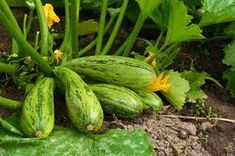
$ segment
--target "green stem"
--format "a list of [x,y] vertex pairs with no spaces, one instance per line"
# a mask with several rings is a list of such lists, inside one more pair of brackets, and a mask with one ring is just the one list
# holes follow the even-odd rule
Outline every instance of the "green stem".
[[106,55],[109,51],[112,46],[113,43],[118,33],[124,17],[126,9],[128,5],[129,0],[124,0],[122,5],[120,13],[114,28],[110,37],[107,43],[106,44],[106,45],[101,53],[102,55]]
[[53,71],[49,64],[43,60],[41,56],[38,53],[25,39],[23,35],[19,30],[19,26],[14,26],[8,19],[11,17],[8,17],[4,14],[2,10],[0,10],[0,22],[4,27],[17,42],[21,49],[21,52],[22,54],[27,56],[27,55],[31,56],[33,60],[37,62],[43,72],[47,75],[52,75]]
[[5,97],[0,96],[0,106],[1,106],[12,109],[17,109],[22,107],[22,102],[17,101],[5,98]]
[[[18,24],[15,18],[14,17],[14,16],[5,0],[1,0],[0,3],[0,11],[1,9],[3,13],[8,17],[8,21],[10,21],[13,25],[17,26],[15,25],[19,25]],[[19,27],[18,26],[18,31],[21,31]]]
[[0,72],[7,73],[13,73],[17,72],[18,68],[18,65],[14,64],[16,65],[8,64],[7,64],[0,62]]
[[24,134],[14,126],[6,121],[0,117],[0,124],[2,128],[8,131],[17,135],[24,136]]
[[121,46],[122,47],[118,47],[120,48],[114,53],[114,55],[119,56],[122,54],[125,49],[128,42],[127,38],[125,41]]
[[13,54],[17,54],[18,56],[19,52],[19,48],[17,43],[15,39],[13,37],[12,40],[12,44],[11,53]]
[[80,4],[80,0],[71,0],[71,22],[70,20],[71,24],[71,43],[73,55],[77,56],[76,55],[76,52],[77,54],[79,48],[78,47],[79,44],[77,43],[79,42],[78,39],[78,24],[79,20]]
[[[66,0],[64,2],[65,6],[64,4],[65,12],[65,32],[63,41],[59,49],[64,55],[65,53],[65,59],[62,60],[72,59],[72,51],[70,46],[71,44],[70,29],[71,31],[70,26],[70,13],[69,2],[70,1]],[[69,51],[68,49],[69,46]]]
[[[88,52],[90,50],[96,45],[98,38],[96,38],[91,42],[84,48],[80,51],[79,51],[78,55],[81,56]],[[104,34],[102,35],[105,35],[110,28],[112,24],[113,23],[115,18],[116,18],[116,16],[112,16],[109,21],[105,28]]]
[[218,86],[221,88],[225,88],[221,85],[223,84],[218,83],[220,82],[215,79],[211,77],[205,77],[206,80],[209,80],[213,82]]
[[137,20],[133,30],[132,31],[127,40],[128,40],[127,43],[126,47],[124,51],[123,56],[128,56],[135,42],[142,27],[146,19],[146,15],[145,17],[142,13],[140,13]]
[[31,9],[28,17],[28,22],[26,27],[25,36],[27,40],[27,37],[31,28],[33,20],[33,14],[34,10]]
[[40,51],[42,56],[47,56],[48,52],[48,41],[49,33],[47,21],[43,8],[43,6],[41,0],[34,0],[34,1],[36,8],[39,20],[40,34],[41,38]]
[[108,0],[103,0],[102,3],[101,13],[100,18],[99,25],[98,38],[96,48],[95,54],[98,55],[100,54],[102,49],[103,37],[104,31],[105,21],[107,10],[108,4]]
[[163,31],[161,31],[160,35],[159,35],[155,44],[155,46],[158,50],[158,47],[163,36]]

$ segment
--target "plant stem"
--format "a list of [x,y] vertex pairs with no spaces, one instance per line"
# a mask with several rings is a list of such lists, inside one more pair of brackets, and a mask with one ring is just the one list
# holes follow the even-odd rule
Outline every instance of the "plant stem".
[[128,56],[136,40],[136,38],[137,38],[140,31],[146,19],[146,15],[145,17],[142,13],[140,13],[137,20],[133,30],[132,31],[127,40],[128,40],[127,43],[126,47],[124,51],[123,56]]
[[25,34],[24,34],[27,41],[27,37],[29,32],[30,31],[33,20],[33,13],[35,11],[31,9],[28,17],[28,22],[26,28]]
[[[17,26],[15,25],[19,25],[18,24],[15,18],[14,17],[14,16],[5,0],[1,0],[0,3],[0,11],[1,9],[3,13],[8,17],[8,21],[10,21],[13,25]],[[21,31],[19,27],[18,26],[18,31]]]
[[123,53],[123,52],[125,49],[128,42],[127,38],[125,41],[121,46],[122,47],[118,47],[120,48],[113,54],[119,56]]
[[63,41],[59,49],[59,51],[60,51],[64,54],[64,58],[66,58],[62,60],[66,61],[68,59],[72,59],[71,41],[70,32],[71,28],[70,30],[70,14],[69,1],[67,0],[64,1],[65,15],[65,32]]
[[[88,52],[90,50],[96,45],[98,38],[96,38],[91,42],[84,48],[80,51],[79,50],[78,56],[81,56]],[[112,16],[109,21],[105,28],[105,30],[103,35],[105,35],[110,28],[112,24],[113,23],[115,18],[116,18],[116,16]]]
[[80,0],[71,0],[71,6],[70,4],[71,10],[71,35],[70,33],[71,37],[71,43],[73,55],[77,53],[78,51],[78,26],[79,18],[80,4]]
[[155,44],[155,46],[158,50],[158,47],[163,35],[163,31],[161,31],[160,35],[159,35]]
[[27,56],[27,55],[31,56],[33,60],[37,62],[43,72],[47,75],[52,75],[53,73],[53,71],[49,64],[43,60],[41,56],[38,53],[24,38],[23,34],[19,30],[19,26],[14,26],[8,19],[11,17],[8,17],[4,14],[2,10],[0,8],[0,22],[10,34],[17,42],[21,49],[21,53]]
[[0,62],[0,72],[7,73],[13,73],[17,72],[18,68],[19,67],[15,64],[16,65],[8,64],[7,64]]
[[0,96],[0,106],[1,106],[12,109],[17,109],[22,107],[22,102],[17,101],[5,98],[5,97]]
[[39,20],[40,32],[41,39],[40,50],[42,56],[47,56],[48,52],[48,41],[49,33],[47,21],[43,8],[43,6],[41,0],[33,0],[35,4]]
[[99,25],[98,38],[96,48],[95,54],[98,55],[100,54],[102,49],[103,37],[104,31],[105,21],[107,10],[108,4],[108,0],[103,0],[102,3],[101,13],[100,18]]
[[113,30],[111,35],[109,39],[101,53],[103,55],[107,54],[112,46],[113,43],[118,33],[124,17],[126,9],[128,5],[129,0],[124,0],[123,2],[119,16]]
[[221,83],[217,80],[211,77],[207,77],[209,76],[205,77],[206,80],[209,80],[216,84],[218,87],[223,88],[224,88]]

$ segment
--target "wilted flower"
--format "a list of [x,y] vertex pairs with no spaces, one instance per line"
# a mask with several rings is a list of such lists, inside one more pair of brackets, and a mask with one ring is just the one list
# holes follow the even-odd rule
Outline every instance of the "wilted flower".
[[62,60],[63,54],[63,53],[58,50],[56,50],[54,51],[56,62],[58,63]]
[[47,3],[47,5],[46,3],[44,7],[43,7],[45,15],[47,19],[48,27],[51,28],[55,21],[57,24],[60,20],[59,17],[55,14],[54,9],[52,5]]

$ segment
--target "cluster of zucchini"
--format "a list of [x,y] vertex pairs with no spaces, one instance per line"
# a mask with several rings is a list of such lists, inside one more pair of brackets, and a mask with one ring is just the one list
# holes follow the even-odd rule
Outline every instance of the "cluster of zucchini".
[[[72,122],[76,128],[83,132],[95,132],[101,128],[103,121],[103,112],[110,114],[114,114],[118,117],[125,118],[133,118],[142,112],[146,108],[151,108],[157,113],[162,107],[162,101],[156,94],[146,89],[145,88],[153,82],[156,77],[155,71],[150,65],[145,62],[131,58],[118,56],[90,56],[88,57],[82,57],[68,61],[54,69],[54,78],[44,78],[39,80],[29,92],[25,100],[22,111],[21,122],[22,128],[25,134],[29,137],[36,137],[40,138],[47,137],[53,129],[54,123],[54,103],[53,94],[55,86],[55,80],[64,87],[65,92],[67,111]],[[83,75],[86,79],[88,77],[97,81],[98,83],[87,84],[79,75]]]

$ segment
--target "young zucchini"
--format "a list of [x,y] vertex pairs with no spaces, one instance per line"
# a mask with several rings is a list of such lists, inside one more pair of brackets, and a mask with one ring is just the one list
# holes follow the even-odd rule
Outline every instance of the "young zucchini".
[[44,138],[48,136],[51,132],[54,126],[54,99],[53,95],[54,87],[54,82],[53,78],[43,78],[37,82],[29,92],[27,95],[23,105],[21,117],[21,126],[24,133],[27,137],[31,137]]
[[160,97],[155,93],[149,90],[145,89],[131,89],[136,93],[138,94],[141,99],[144,104],[144,108],[146,109],[150,108],[155,112],[159,112],[163,107],[163,103]]
[[89,89],[90,87],[94,92],[101,103],[103,109],[105,113],[111,114],[115,114],[117,117],[124,118],[132,118],[136,116],[141,113],[143,109],[143,105],[141,100],[136,93],[129,89],[121,86],[118,86],[110,84],[92,84],[94,85],[89,85]]
[[57,67],[53,70],[57,78],[63,82],[65,89],[67,110],[70,118],[72,122],[80,131],[85,132],[93,132],[98,130],[101,128],[103,121],[103,111],[101,106],[97,98],[93,92],[84,82],[80,77],[78,74],[67,68],[63,67]]
[[120,85],[129,87],[134,88],[143,88],[147,86],[153,82],[156,76],[154,69],[148,64],[146,62],[139,60],[131,58],[120,56],[110,56],[104,55],[106,56],[95,56],[83,57],[71,60],[64,63],[63,66],[67,67],[76,72],[100,81],[103,82]]

